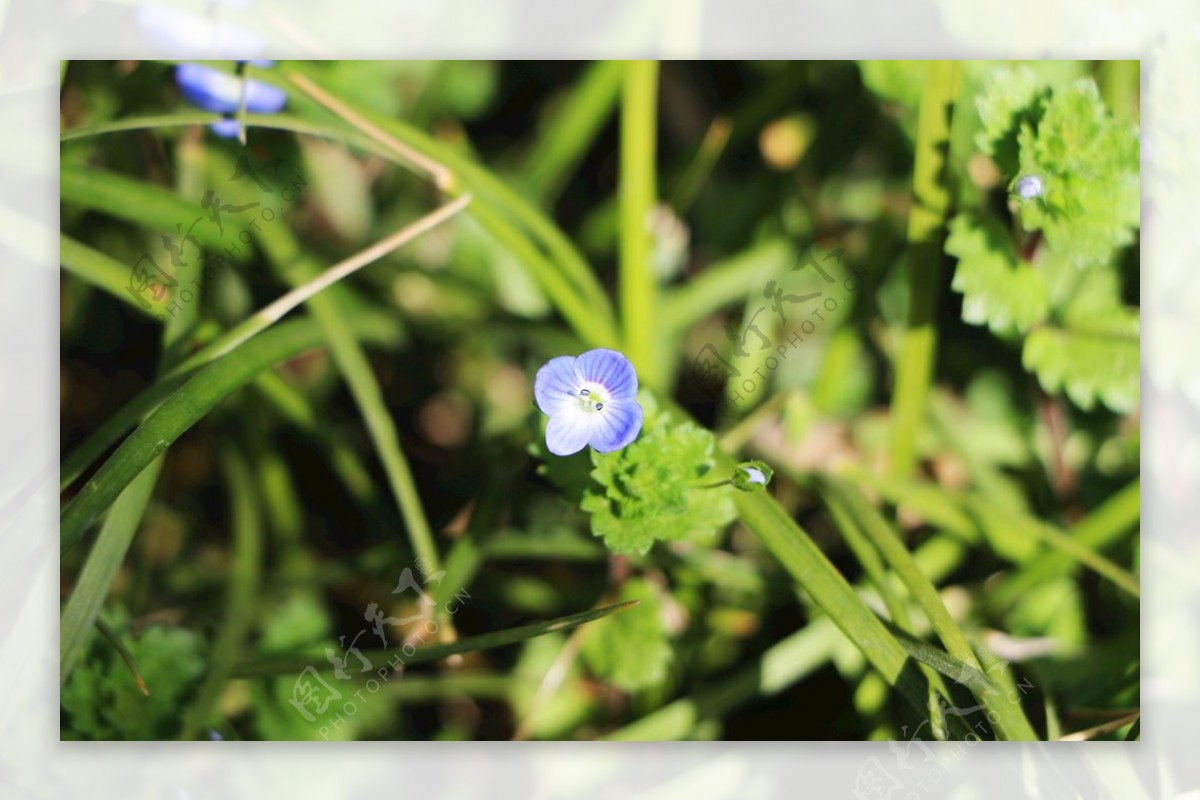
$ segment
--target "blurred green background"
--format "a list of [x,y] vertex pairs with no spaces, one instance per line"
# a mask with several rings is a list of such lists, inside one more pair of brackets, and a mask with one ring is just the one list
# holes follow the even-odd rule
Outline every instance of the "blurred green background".
[[[443,202],[433,183],[380,150],[391,136],[443,160],[473,197],[468,210],[353,275],[277,327],[317,318],[332,347],[308,347],[230,393],[186,430],[116,503],[102,527],[64,553],[63,739],[593,739],[932,739],[940,716],[906,707],[897,680],[843,634],[851,624],[780,553],[746,510],[715,533],[658,543],[647,555],[611,553],[557,473],[587,472],[586,458],[547,469],[531,379],[547,358],[590,348],[589,326],[653,332],[632,342],[643,385],[714,433],[724,451],[774,466],[773,503],[823,552],[869,610],[917,643],[947,642],[935,600],[1001,696],[1013,694],[1037,737],[1128,738],[1138,713],[1138,222],[1125,201],[1137,197],[1138,70],[1135,62],[958,63],[906,62],[665,62],[640,79],[626,62],[281,62],[248,75],[289,90],[284,113],[248,117],[247,145],[216,137],[200,123],[216,120],[183,100],[169,63],[124,61],[64,64],[62,102],[61,436],[65,506],[110,457],[123,427],[84,459],[78,449],[188,355],[312,275],[384,238]],[[639,606],[572,629],[409,666],[332,725],[328,713],[309,720],[294,707],[298,669],[367,627],[367,605],[405,623],[387,634],[417,636],[431,613],[395,586],[406,568],[420,577],[422,517],[445,576],[424,586],[438,604],[465,595],[426,643],[449,642],[630,599]],[[129,269],[150,252],[180,285],[145,307],[127,291]],[[206,256],[170,268],[170,248],[199,216]],[[302,91],[297,74],[356,111],[357,120]],[[815,317],[800,298],[837,287],[836,304]],[[962,669],[911,655],[926,682]],[[1014,182],[1033,173],[1046,181],[1043,195],[1022,199]],[[944,692],[961,709],[976,705],[967,681]],[[262,183],[231,179],[242,157],[262,171]],[[359,685],[325,675],[344,705]],[[221,232],[209,218],[212,203],[228,204]],[[923,366],[914,331],[930,336]]]

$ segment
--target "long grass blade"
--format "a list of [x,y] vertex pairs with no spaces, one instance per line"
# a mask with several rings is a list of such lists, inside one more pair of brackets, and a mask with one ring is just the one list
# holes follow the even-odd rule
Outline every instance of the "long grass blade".
[[[638,601],[628,601],[623,603],[585,611],[566,616],[448,642],[417,646],[401,655],[405,665],[436,661],[454,655],[487,650],[517,643],[552,632],[562,631],[621,612],[636,605]],[[322,653],[315,653],[275,656],[243,662],[234,671],[235,676],[246,677],[284,675],[301,671],[310,666],[320,670],[333,670]],[[388,662],[399,654],[386,650],[362,652],[370,663]]]

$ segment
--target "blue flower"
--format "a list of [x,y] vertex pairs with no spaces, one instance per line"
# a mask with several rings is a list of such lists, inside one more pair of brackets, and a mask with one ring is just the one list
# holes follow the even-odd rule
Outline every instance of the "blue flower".
[[535,396],[538,407],[550,418],[546,432],[546,443],[550,452],[562,456],[573,454],[588,445],[601,452],[616,451],[628,445],[637,437],[643,423],[643,409],[636,399],[638,383],[635,368],[623,354],[609,349],[593,349],[576,357],[562,356],[552,359],[540,368],[535,379]]
[[1017,195],[1023,199],[1031,199],[1042,196],[1044,189],[1044,185],[1042,179],[1036,175],[1029,175],[1021,178],[1017,181],[1014,188]]
[[164,51],[187,58],[217,58],[262,53],[267,47],[266,39],[257,32],[217,19],[218,6],[245,8],[250,5],[248,0],[220,0],[214,3],[210,0],[207,15],[201,15],[167,5],[152,3],[140,4],[134,12],[137,25],[150,40]]
[[[178,66],[175,74],[176,80],[184,95],[189,101],[203,109],[224,114],[232,114],[237,111],[241,102],[244,82],[246,111],[254,113],[274,113],[283,109],[287,101],[287,94],[284,90],[256,80],[238,77],[204,65],[185,63]],[[237,120],[228,119],[212,124],[213,131],[222,137],[231,138],[238,134]]]

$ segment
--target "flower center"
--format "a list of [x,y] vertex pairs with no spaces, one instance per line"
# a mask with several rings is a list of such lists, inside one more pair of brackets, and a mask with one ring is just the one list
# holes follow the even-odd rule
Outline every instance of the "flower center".
[[578,396],[581,410],[591,413],[601,412],[605,407],[609,399],[607,393],[604,388],[598,385],[589,383],[580,389]]

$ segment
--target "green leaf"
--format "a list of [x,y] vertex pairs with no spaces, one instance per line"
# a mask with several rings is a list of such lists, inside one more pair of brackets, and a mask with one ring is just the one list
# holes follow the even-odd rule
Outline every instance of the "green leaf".
[[997,334],[1025,331],[1045,319],[1049,311],[1047,286],[1043,275],[1029,264],[1016,258],[1010,238],[995,217],[982,220],[970,214],[960,214],[951,222],[945,250],[959,259],[951,287],[964,295],[962,314],[964,321],[976,325],[986,325]]
[[1097,399],[1114,412],[1128,412],[1138,404],[1140,397],[1139,317],[1135,312],[1121,309],[1107,314],[1093,313],[1075,318],[1066,327],[1046,327],[1032,331],[1023,346],[1022,361],[1026,369],[1035,372],[1043,388],[1050,393],[1064,391],[1074,404],[1085,410],[1093,409]]
[[610,453],[593,453],[594,470],[591,475],[596,485],[584,492],[581,508],[591,514],[592,533],[603,538],[609,549],[618,553],[647,553],[656,541],[692,538],[711,541],[735,516],[728,485],[714,486],[711,474],[714,464],[715,439],[710,432],[690,422],[674,423],[668,414],[657,414],[647,407],[647,422],[639,439],[622,450]]
[[95,646],[79,664],[62,690],[61,703],[68,717],[63,737],[75,736],[82,739],[113,740],[151,740],[172,738],[177,732],[180,708],[194,689],[204,669],[202,640],[189,630],[154,626],[130,643],[129,649],[149,690],[149,695],[143,695],[129,670],[114,650],[93,639]]
[[1051,247],[1069,254],[1076,264],[1082,266],[1108,261],[1115,249],[1131,244],[1140,221],[1139,138],[1136,128],[1118,122],[1104,107],[1094,81],[1085,78],[1054,94],[1047,103],[1045,113],[1038,124],[1023,123],[1018,137],[1020,174],[1040,176],[1045,188],[1039,197],[1017,200],[1023,226],[1028,230],[1042,230]]
[[997,69],[984,76],[982,92],[976,102],[982,126],[976,137],[978,148],[994,158],[1003,173],[1012,175],[1019,163],[1017,137],[1023,125],[1036,125],[1044,110],[1044,104],[1051,91],[1045,80],[1027,66],[1016,69]]
[[582,653],[588,666],[598,678],[630,692],[659,685],[666,680],[673,653],[662,620],[660,595],[656,586],[645,580],[639,578],[627,581],[622,588],[619,600],[640,602],[637,606],[626,613],[593,626],[585,635]]

